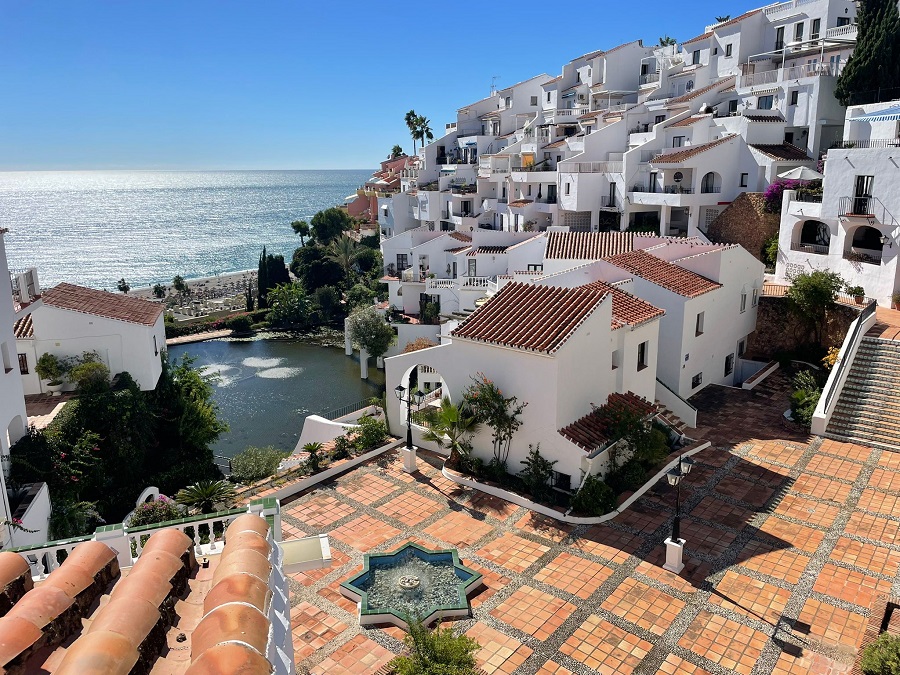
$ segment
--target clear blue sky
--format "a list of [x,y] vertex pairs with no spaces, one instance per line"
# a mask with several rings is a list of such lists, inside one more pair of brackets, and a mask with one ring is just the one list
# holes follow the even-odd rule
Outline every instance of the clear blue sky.
[[457,108],[488,95],[493,74],[501,88],[543,72],[558,75],[563,63],[580,54],[640,38],[653,43],[664,33],[683,41],[698,34],[719,14],[737,15],[755,5],[739,0],[734,3],[696,0],[673,7],[671,2],[572,4],[566,7],[529,0],[496,4],[411,3],[304,0],[258,2],[219,0],[98,1],[94,0],[4,0],[0,14],[0,170],[65,169],[310,169],[374,167],[397,142],[409,153],[412,145],[402,117],[411,108],[429,117],[436,132],[452,119]]

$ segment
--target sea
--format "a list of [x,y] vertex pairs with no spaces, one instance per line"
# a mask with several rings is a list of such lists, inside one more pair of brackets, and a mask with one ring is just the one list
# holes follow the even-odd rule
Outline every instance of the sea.
[[46,288],[63,281],[96,288],[115,289],[117,280],[124,278],[133,288],[172,280],[175,275],[191,278],[255,268],[264,245],[269,253],[281,253],[288,261],[300,241],[289,225],[294,220],[309,220],[318,211],[340,204],[371,176],[372,170],[258,171],[80,171],[0,172],[0,227],[10,230],[5,239],[10,270],[37,268],[40,284]]

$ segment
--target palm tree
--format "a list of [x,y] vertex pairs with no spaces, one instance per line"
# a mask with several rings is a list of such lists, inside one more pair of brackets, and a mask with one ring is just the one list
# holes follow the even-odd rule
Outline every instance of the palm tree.
[[322,450],[323,444],[319,442],[311,442],[302,446],[303,451],[307,452],[309,456],[308,455],[307,465],[312,473],[316,473],[320,467],[320,461],[319,452]]
[[450,456],[447,461],[447,465],[452,469],[459,465],[462,449],[470,437],[479,431],[481,426],[462,403],[454,405],[448,397],[442,397],[440,408],[432,412],[429,427],[423,435],[423,439],[434,443],[440,448],[447,446],[450,450]]
[[723,23],[730,20],[730,15],[725,15],[723,16],[716,16],[715,19],[717,23]]
[[291,226],[295,234],[299,235],[301,239],[301,246],[305,244],[305,238],[310,236],[310,228],[309,224],[305,221],[292,221]]
[[353,270],[353,266],[357,253],[357,243],[348,237],[341,237],[336,239],[329,245],[327,258],[335,262],[340,265],[344,272],[345,278],[349,278]]
[[403,155],[403,151],[402,147],[398,144],[397,144],[392,147],[390,158],[393,159],[399,158]]
[[234,487],[226,480],[201,480],[178,491],[175,496],[175,501],[179,504],[186,506],[191,515],[205,514],[227,509],[233,505],[236,497]]
[[429,120],[423,116],[416,116],[414,138],[418,139],[421,143],[423,148],[426,140],[431,142],[434,138],[433,132],[430,126],[430,120]]
[[404,120],[410,132],[413,142],[413,155],[416,155],[416,148],[415,144],[417,139],[417,122],[419,117],[414,110],[410,110],[405,114]]
[[663,35],[665,36],[659,38],[659,46],[663,47],[675,45],[677,40],[667,35]]

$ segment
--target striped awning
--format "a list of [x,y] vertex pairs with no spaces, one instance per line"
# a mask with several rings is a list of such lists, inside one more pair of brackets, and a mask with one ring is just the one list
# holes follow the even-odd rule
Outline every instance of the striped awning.
[[890,121],[900,120],[900,104],[883,110],[870,113],[861,116],[850,118],[850,121],[855,122],[867,122]]

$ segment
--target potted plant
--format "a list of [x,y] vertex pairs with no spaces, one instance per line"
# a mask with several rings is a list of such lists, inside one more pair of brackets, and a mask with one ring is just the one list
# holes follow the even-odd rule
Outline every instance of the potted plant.
[[863,287],[858,285],[854,286],[849,286],[849,284],[846,288],[846,293],[850,296],[852,296],[857,304],[862,304],[864,300],[865,296],[865,292]]
[[894,309],[896,310],[900,310],[900,292],[895,292],[892,296],[892,304]]
[[59,396],[64,383],[64,378],[66,371],[64,362],[58,357],[49,353],[43,353],[35,365],[35,370],[40,378],[48,381],[44,388],[55,396]]

